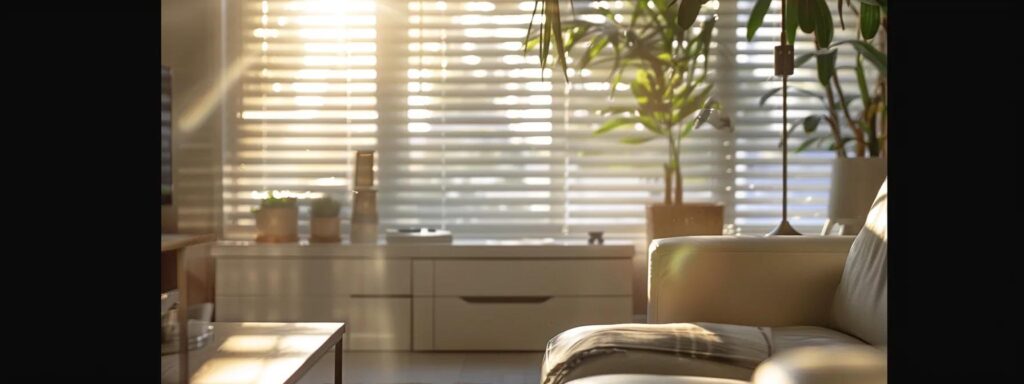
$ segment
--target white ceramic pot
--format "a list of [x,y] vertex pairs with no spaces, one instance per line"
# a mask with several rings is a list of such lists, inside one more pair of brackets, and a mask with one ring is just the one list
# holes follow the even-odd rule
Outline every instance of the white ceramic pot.
[[376,190],[369,188],[361,188],[354,191],[353,208],[351,222],[351,233],[350,237],[352,243],[368,243],[375,244],[378,240],[378,221],[376,199]]
[[829,203],[828,219],[822,234],[829,234],[833,225],[841,225],[841,235],[856,235],[863,225],[876,195],[887,175],[887,163],[885,158],[838,158],[833,161],[832,178]]

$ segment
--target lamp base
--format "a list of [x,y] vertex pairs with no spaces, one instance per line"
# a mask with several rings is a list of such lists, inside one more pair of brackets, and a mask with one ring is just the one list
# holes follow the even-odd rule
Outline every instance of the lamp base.
[[767,234],[765,235],[766,237],[777,236],[798,236],[803,235],[797,231],[789,224],[787,220],[783,219],[777,227]]

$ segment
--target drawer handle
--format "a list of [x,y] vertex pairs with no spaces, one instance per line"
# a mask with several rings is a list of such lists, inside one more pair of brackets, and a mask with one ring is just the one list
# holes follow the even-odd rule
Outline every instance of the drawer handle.
[[351,294],[350,297],[353,298],[410,298],[413,296],[410,294]]
[[489,303],[493,304],[514,303],[542,303],[551,299],[551,296],[503,296],[499,297],[493,296],[461,296],[460,298],[464,301],[470,303]]

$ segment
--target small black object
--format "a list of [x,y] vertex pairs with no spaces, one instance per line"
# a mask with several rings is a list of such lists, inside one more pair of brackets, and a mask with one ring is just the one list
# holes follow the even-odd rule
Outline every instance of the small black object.
[[603,231],[592,231],[588,232],[589,236],[588,245],[603,245],[604,241],[603,236]]
[[774,67],[776,76],[788,76],[794,74],[794,49],[792,45],[784,45],[775,46],[774,53]]

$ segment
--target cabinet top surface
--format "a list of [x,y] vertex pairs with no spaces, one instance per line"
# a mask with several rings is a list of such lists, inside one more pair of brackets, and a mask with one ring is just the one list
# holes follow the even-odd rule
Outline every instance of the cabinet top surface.
[[607,242],[603,245],[588,245],[583,242],[557,242],[539,243],[517,242],[456,242],[452,244],[375,244],[311,243],[304,241],[296,243],[257,243],[249,241],[219,241],[211,249],[212,256],[220,258],[242,257],[246,258],[265,257],[374,258],[421,258],[430,259],[463,258],[475,259],[514,258],[632,258],[636,249],[632,242],[625,241]]
[[161,251],[164,252],[176,250],[184,248],[188,246],[212,241],[215,240],[215,236],[211,234],[203,234],[199,235],[191,234],[162,234],[161,241]]

